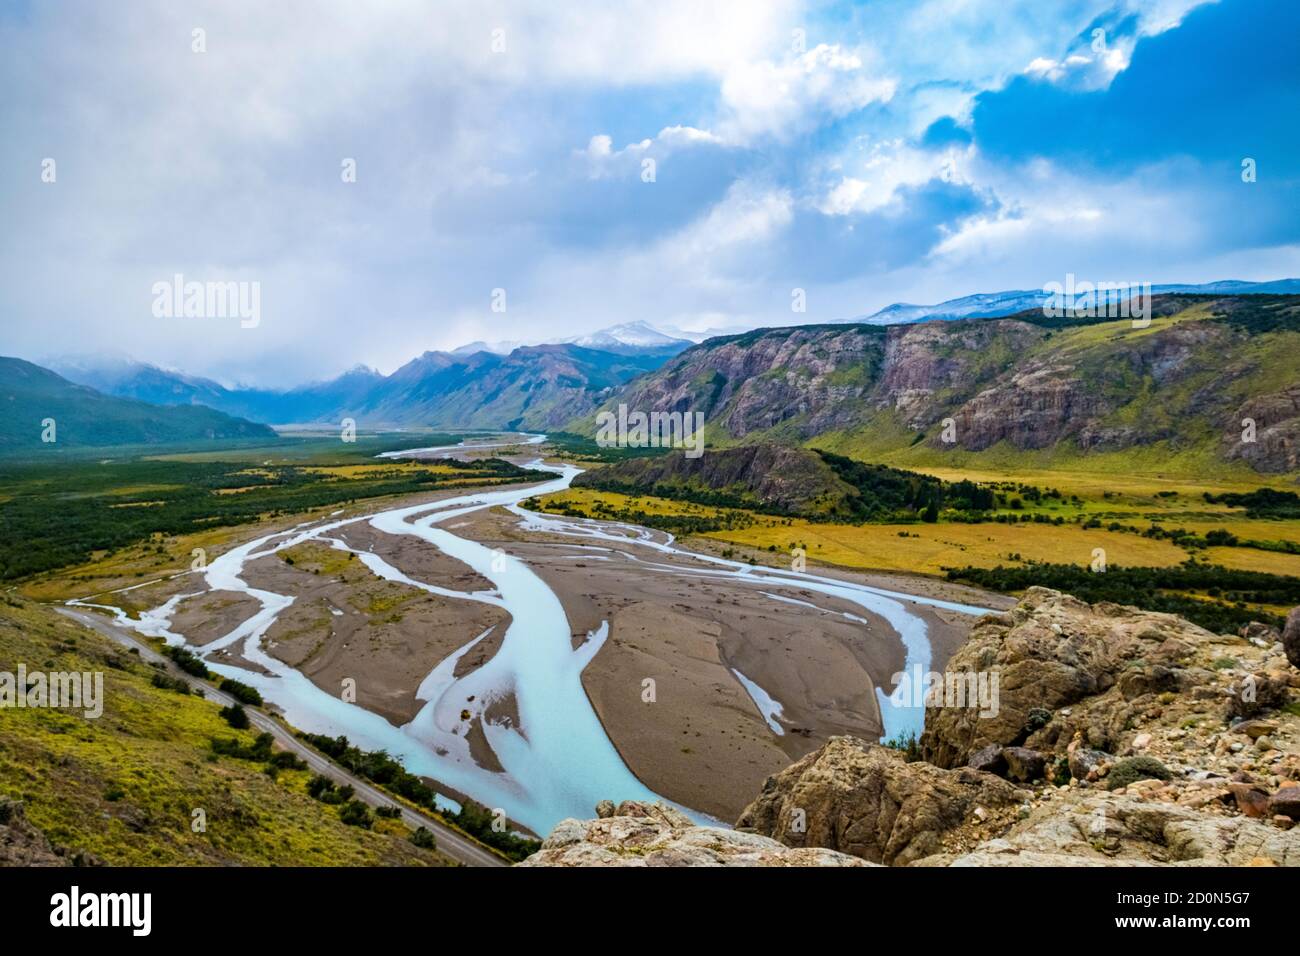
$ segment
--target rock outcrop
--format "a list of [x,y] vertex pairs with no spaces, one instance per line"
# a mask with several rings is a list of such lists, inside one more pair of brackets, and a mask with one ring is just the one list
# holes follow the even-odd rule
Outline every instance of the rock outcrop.
[[42,831],[30,823],[26,818],[22,802],[0,797],[0,866],[67,866],[70,862],[59,854]]
[[1160,802],[1136,795],[1117,797],[1105,792],[1074,789],[1036,806],[1024,819],[1013,824],[1006,832],[967,853],[934,855],[917,863],[924,866],[1135,866],[1139,865],[1224,866],[1269,865],[1300,866],[1300,830],[1287,830],[1247,817],[1209,814],[1188,806]]
[[[924,760],[948,768],[966,765],[976,758],[985,763],[999,760],[998,748],[1022,747],[1064,758],[1070,747],[1107,754],[1143,751],[1147,742],[1133,728],[1149,723],[1168,724],[1185,751],[1201,739],[1210,750],[1214,728],[1224,732],[1226,720],[1258,716],[1285,706],[1298,679],[1273,643],[1264,648],[1244,637],[1213,634],[1176,616],[1109,604],[1091,605],[1047,588],[1031,588],[1012,611],[982,620],[946,666],[949,673],[996,672],[999,676],[996,715],[974,707],[934,707],[927,713],[927,727],[919,742]],[[1071,769],[1048,763],[1058,783],[1070,779]]]
[[558,824],[543,843],[541,850],[518,865],[567,867],[588,866],[860,866],[870,865],[858,858],[823,848],[792,848],[776,840],[751,833],[697,825],[688,817],[667,805],[626,801],[614,809],[609,801],[602,801],[596,820],[565,819]]
[[969,827],[982,828],[994,814],[1014,811],[1028,796],[994,775],[966,768],[951,772],[920,762],[908,763],[902,753],[877,744],[869,744],[855,738],[839,736],[768,780],[759,796],[743,813],[736,825],[799,847],[830,847],[878,863],[900,865],[940,851],[948,844],[969,836]]

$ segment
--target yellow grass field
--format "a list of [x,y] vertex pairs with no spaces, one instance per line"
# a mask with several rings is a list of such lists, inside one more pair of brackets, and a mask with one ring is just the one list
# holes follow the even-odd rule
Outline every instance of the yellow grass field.
[[947,567],[1014,565],[1031,560],[1089,566],[1096,548],[1104,549],[1106,563],[1135,566],[1170,566],[1186,560],[1185,552],[1171,543],[1118,532],[1041,524],[1007,525],[992,523],[974,525],[952,524],[861,525],[819,524],[797,521],[790,525],[758,525],[745,529],[710,533],[704,536],[763,549],[773,546],[787,552],[792,542],[806,546],[808,558],[846,567],[940,575]]
[[[1158,567],[1178,565],[1188,559],[1190,553],[1170,542],[1124,531],[1082,527],[1069,520],[1077,513],[1090,517],[1103,509],[1117,512],[1113,518],[1123,524],[1146,528],[1154,516],[1166,528],[1183,528],[1199,534],[1221,528],[1243,539],[1300,541],[1300,521],[1253,520],[1242,517],[1240,511],[1204,503],[1199,488],[1156,489],[1148,481],[1135,481],[1120,493],[1115,479],[1077,484],[1061,480],[1049,482],[1040,477],[1041,485],[1084,497],[1084,508],[1039,506],[1025,509],[1068,518],[1062,525],[1029,522],[964,524],[959,523],[859,525],[819,523],[744,512],[754,522],[747,527],[707,532],[703,537],[747,547],[788,553],[792,544],[806,546],[809,559],[849,568],[940,575],[949,567],[1015,565],[1031,561],[1090,565],[1096,548],[1104,549],[1107,565]],[[720,516],[733,510],[646,496],[635,497],[586,489],[571,489],[542,499],[547,510],[574,508],[593,517],[629,509],[656,515]],[[1214,547],[1197,553],[1206,560],[1230,568],[1300,576],[1300,555],[1240,547]],[[1155,498],[1154,490],[1178,490],[1178,498]],[[980,475],[980,481],[1005,481],[1005,475]],[[1124,497],[1100,500],[1102,490]],[[953,473],[945,478],[977,477],[969,473]]]

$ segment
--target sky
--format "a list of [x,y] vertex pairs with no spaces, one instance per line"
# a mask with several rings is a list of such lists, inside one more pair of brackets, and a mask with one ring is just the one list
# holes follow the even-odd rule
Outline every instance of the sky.
[[[240,385],[289,386],[364,364],[388,372],[419,353],[480,340],[553,340],[632,320],[691,331],[826,321],[865,315],[896,301],[928,303],[977,292],[1041,288],[1072,273],[1083,281],[1184,282],[1300,277],[1300,4],[1290,0],[715,0],[384,2],[0,1],[0,353],[34,359],[88,354],[123,355]],[[182,282],[238,282],[259,296],[256,323],[214,306],[189,316],[159,307],[159,286]]]

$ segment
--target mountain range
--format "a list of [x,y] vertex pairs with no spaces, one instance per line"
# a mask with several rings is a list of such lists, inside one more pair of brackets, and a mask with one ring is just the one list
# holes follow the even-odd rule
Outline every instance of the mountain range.
[[[1274,296],[1157,295],[1149,325],[1078,314],[1049,320],[1040,309],[1005,318],[950,320],[884,326],[864,323],[765,329],[709,341],[687,350],[656,371],[629,383],[603,406],[611,412],[621,403],[633,409],[703,413],[709,447],[765,441],[807,445],[901,467],[955,465],[977,453],[982,460],[1048,467],[1082,456],[1106,456],[1117,469],[1136,465],[1204,473],[1239,464],[1268,473],[1295,473],[1300,462],[1300,296]],[[568,430],[594,434],[591,417],[571,421]]]
[[[882,325],[899,324],[941,319],[1002,317],[1042,307],[1049,302],[1059,308],[1063,306],[1062,296],[1048,294],[1039,289],[972,294],[931,305],[917,305],[906,303],[894,303],[874,313],[840,321],[854,323],[862,322]],[[1267,282],[1251,282],[1236,280],[1224,280],[1201,284],[1165,284],[1151,285],[1151,295],[1181,293],[1221,295],[1262,294],[1300,294],[1300,279],[1285,279]],[[1081,309],[1096,304],[1097,298],[1094,292],[1076,296],[1072,307]]]
[[[713,447],[764,441],[803,444],[907,467],[931,466],[963,454],[1059,462],[1063,456],[1132,454],[1179,459],[1187,468],[1242,465],[1267,473],[1300,471],[1300,377],[1296,368],[1300,295],[1259,292],[1263,286],[1300,291],[1300,280],[1264,284],[1225,282],[1155,296],[1154,320],[1144,328],[1079,312],[1052,319],[1042,314],[1041,293],[1010,292],[973,296],[933,306],[893,306],[863,321],[758,329],[692,344],[641,323],[629,323],[566,342],[514,347],[504,354],[488,346],[426,352],[386,376],[361,365],[332,380],[284,390],[230,388],[206,379],[123,360],[55,365],[67,378],[115,397],[162,405],[203,405],[231,416],[273,424],[325,423],[353,417],[361,427],[506,428],[594,433],[594,414],[622,405],[645,410],[703,412]],[[961,310],[998,311],[1020,304],[1032,295],[1034,306],[1011,315],[955,317]],[[1251,441],[1241,439],[1246,418],[1253,422]]]

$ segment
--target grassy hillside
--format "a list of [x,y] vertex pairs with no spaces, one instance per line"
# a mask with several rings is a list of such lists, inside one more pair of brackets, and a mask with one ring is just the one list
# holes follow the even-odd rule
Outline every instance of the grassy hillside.
[[[8,595],[0,599],[0,666],[12,672],[21,661],[31,670],[103,672],[105,702],[102,716],[89,720],[79,711],[44,708],[6,709],[0,719],[0,796],[23,802],[26,817],[68,860],[81,853],[110,865],[447,865],[445,856],[413,846],[407,829],[396,820],[376,819],[371,830],[343,823],[338,807],[319,802],[307,795],[308,770],[281,769],[272,776],[265,763],[214,754],[212,740],[234,740],[246,748],[253,743],[253,732],[232,730],[215,704],[153,684],[157,671],[103,637],[39,605]],[[194,809],[206,814],[206,832],[195,832],[192,824]]]
[[[273,438],[275,434],[269,427],[233,417],[201,405],[164,407],[106,395],[87,387],[74,384],[48,370],[16,358],[0,357],[0,400],[5,410],[0,419],[0,451],[25,448],[31,449],[161,443],[203,439],[249,438]],[[43,441],[53,419],[53,442]]]

